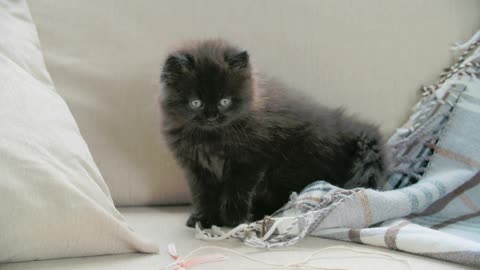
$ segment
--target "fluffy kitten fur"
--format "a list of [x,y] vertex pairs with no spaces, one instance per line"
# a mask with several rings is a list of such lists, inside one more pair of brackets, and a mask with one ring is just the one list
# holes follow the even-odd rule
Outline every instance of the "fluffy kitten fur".
[[[311,182],[324,179],[335,185],[347,188],[362,187],[378,187],[382,184],[385,166],[382,138],[377,128],[347,116],[339,109],[333,110],[307,100],[299,93],[285,87],[276,81],[261,79],[252,71],[248,52],[220,40],[208,40],[191,44],[171,53],[166,60],[161,76],[163,90],[161,102],[164,118],[164,130],[169,146],[186,172],[193,197],[194,210],[187,222],[187,226],[194,226],[197,221],[204,227],[217,226],[234,226],[242,222],[260,219],[284,205],[292,192],[298,192]],[[225,98],[231,101],[227,106],[220,105],[228,103]]]

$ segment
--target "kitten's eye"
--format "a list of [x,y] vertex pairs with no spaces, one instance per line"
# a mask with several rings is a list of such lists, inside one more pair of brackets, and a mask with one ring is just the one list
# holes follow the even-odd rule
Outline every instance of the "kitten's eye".
[[190,102],[190,107],[192,107],[194,109],[199,109],[202,105],[202,104],[201,100],[193,100],[191,101]]
[[224,98],[220,100],[220,105],[223,107],[228,107],[231,103],[231,99],[229,98]]

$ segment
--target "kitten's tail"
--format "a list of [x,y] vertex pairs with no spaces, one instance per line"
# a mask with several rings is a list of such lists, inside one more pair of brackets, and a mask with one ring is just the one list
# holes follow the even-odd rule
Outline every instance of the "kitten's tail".
[[360,133],[356,139],[356,150],[354,156],[351,173],[352,177],[348,180],[344,186],[346,188],[353,188],[362,187],[379,189],[383,186],[386,179],[386,174],[387,166],[383,140],[379,132],[377,131],[368,130]]

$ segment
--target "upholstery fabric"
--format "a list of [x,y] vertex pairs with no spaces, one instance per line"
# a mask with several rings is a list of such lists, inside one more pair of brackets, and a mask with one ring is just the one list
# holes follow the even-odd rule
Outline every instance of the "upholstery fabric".
[[[294,247],[275,249],[268,251],[248,247],[236,240],[216,242],[209,242],[198,240],[193,237],[194,231],[184,225],[190,211],[189,207],[138,207],[118,208],[134,229],[143,235],[148,235],[150,239],[160,246],[160,253],[152,255],[138,254],[126,254],[111,256],[101,256],[18,263],[0,265],[0,270],[88,270],[92,269],[99,270],[157,270],[173,262],[167,251],[167,245],[175,242],[179,254],[183,256],[199,247],[206,246],[218,246],[232,249],[243,254],[252,256],[257,259],[279,263],[285,263],[302,260],[316,250],[329,247],[333,249],[322,251],[321,255],[324,259],[315,261],[312,265],[333,269],[364,270],[374,270],[437,269],[448,270],[473,269],[465,266],[394,251],[387,251],[375,247],[314,237],[308,237]],[[196,266],[191,269],[200,270],[221,270],[226,269],[239,270],[268,268],[241,258],[235,255],[216,250],[210,250],[203,254],[223,253],[229,257],[225,262],[212,263]],[[394,261],[385,258],[377,253],[385,254],[406,262]],[[355,252],[347,249],[353,249],[362,253]]]
[[73,0],[35,0],[30,3],[45,52],[46,61],[59,92],[69,105],[111,191],[116,205],[135,205],[180,203],[189,202],[189,193],[181,171],[167,149],[161,136],[155,95],[159,93],[159,75],[162,62],[167,53],[180,42],[191,39],[218,37],[225,38],[248,49],[258,70],[278,78],[310,95],[313,99],[331,106],[343,106],[350,112],[380,125],[383,131],[388,135],[405,120],[419,93],[420,83],[434,79],[439,70],[449,64],[448,45],[469,35],[479,27],[478,13],[480,2],[465,0],[386,1],[380,0],[354,1],[347,0],[331,1],[250,0],[240,1],[209,0],[205,1],[149,0],[103,0],[94,2]]

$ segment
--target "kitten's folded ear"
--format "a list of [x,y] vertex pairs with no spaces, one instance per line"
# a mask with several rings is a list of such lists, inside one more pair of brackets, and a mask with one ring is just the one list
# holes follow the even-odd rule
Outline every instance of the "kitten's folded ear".
[[235,69],[244,69],[248,67],[249,67],[249,55],[247,51],[245,50],[240,50],[242,51],[237,51],[229,52],[225,53],[225,61],[229,66],[230,68]]
[[161,77],[161,81],[167,83],[183,74],[188,72],[194,69],[195,63],[194,58],[190,54],[186,53],[176,53],[168,56],[163,67]]

